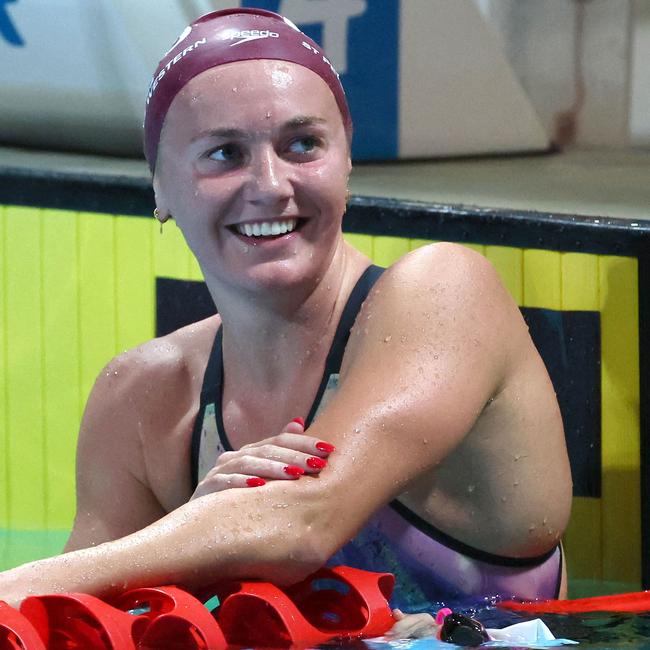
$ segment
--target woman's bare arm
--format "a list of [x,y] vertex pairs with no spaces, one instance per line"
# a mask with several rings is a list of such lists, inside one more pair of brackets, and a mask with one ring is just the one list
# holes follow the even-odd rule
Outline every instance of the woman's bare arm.
[[317,479],[306,477],[294,482],[273,482],[255,490],[237,489],[206,495],[182,506],[139,531],[113,541],[27,565],[0,575],[0,598],[17,603],[28,593],[77,590],[102,595],[133,586],[172,583],[193,587],[222,577],[258,578],[284,583],[299,579],[324,563],[331,554],[357,533],[371,514],[423,473],[438,464],[467,434],[488,398],[498,389],[525,330],[516,310],[489,264],[473,252],[445,246],[413,254],[387,271],[364,306],[353,331],[344,362],[340,391],[308,433],[337,445],[327,469]]

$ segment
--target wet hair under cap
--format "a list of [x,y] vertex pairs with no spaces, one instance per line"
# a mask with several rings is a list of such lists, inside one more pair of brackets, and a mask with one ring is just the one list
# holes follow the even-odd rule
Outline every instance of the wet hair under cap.
[[189,25],[159,63],[149,88],[144,119],[144,152],[152,173],[155,166],[159,142],[165,116],[176,94],[193,78],[205,70],[224,64],[238,61],[264,59],[288,61],[310,69],[325,81],[333,94],[341,114],[346,132],[350,137],[352,123],[345,95],[337,73],[318,45],[298,29],[292,22],[276,13],[259,9],[237,8],[208,13]]

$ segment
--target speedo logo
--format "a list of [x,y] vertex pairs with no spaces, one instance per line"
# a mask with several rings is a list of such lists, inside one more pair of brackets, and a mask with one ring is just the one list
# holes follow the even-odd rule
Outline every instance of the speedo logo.
[[270,38],[279,38],[279,34],[275,32],[267,30],[243,30],[241,31],[232,31],[228,36],[229,40],[233,40],[238,39],[237,42],[232,43],[231,46],[235,46],[244,43],[256,40]]

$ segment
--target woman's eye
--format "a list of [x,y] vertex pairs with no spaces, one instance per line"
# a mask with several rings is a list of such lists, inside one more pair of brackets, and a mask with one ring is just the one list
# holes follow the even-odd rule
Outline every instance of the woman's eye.
[[241,153],[235,145],[227,144],[218,147],[210,152],[207,157],[218,162],[224,162],[231,163],[236,162],[241,158]]
[[289,146],[289,150],[291,153],[302,154],[311,153],[315,149],[318,144],[318,139],[312,136],[302,137],[291,142]]

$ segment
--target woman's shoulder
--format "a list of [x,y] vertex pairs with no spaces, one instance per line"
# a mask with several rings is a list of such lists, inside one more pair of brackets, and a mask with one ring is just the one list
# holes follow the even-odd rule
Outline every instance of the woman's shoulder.
[[[386,269],[385,275],[402,273],[407,274],[416,274],[422,279],[434,279],[440,277],[458,276],[469,279],[475,275],[482,275],[494,273],[494,268],[487,258],[474,250],[461,244],[450,242],[436,242],[412,250]],[[422,271],[429,271],[426,277],[422,278]]]
[[457,243],[439,242],[418,248],[405,255],[384,271],[381,284],[397,290],[403,300],[413,303],[423,302],[430,305],[437,304],[448,309],[456,307],[464,311],[483,307],[491,310],[496,307],[511,311],[514,306],[512,299],[502,283],[499,275],[492,263],[484,256],[470,248]]
[[143,392],[148,393],[154,385],[158,394],[165,392],[166,385],[173,389],[180,382],[187,383],[202,377],[220,321],[219,315],[215,315],[177,330],[166,335],[149,340],[114,357],[101,372],[97,384],[104,384],[114,396],[127,394],[132,398]]

